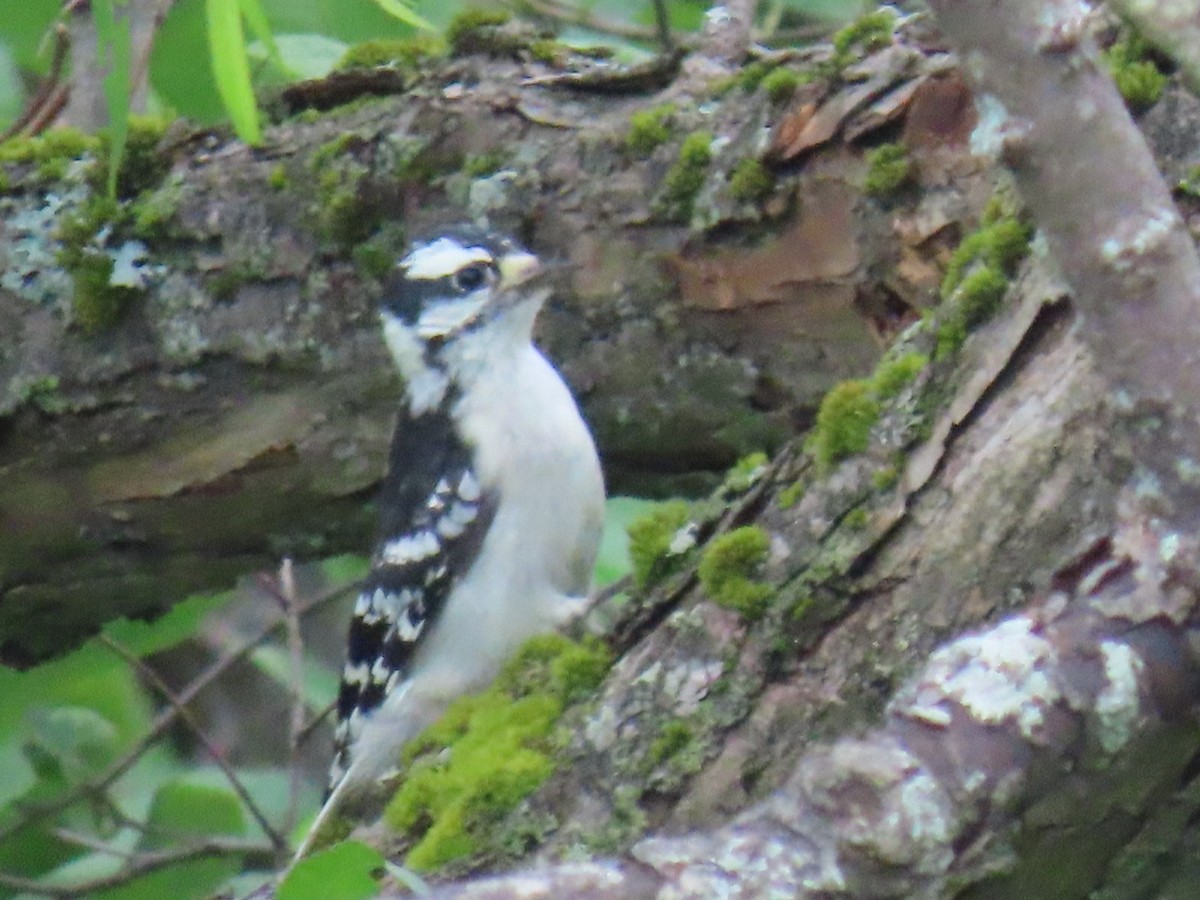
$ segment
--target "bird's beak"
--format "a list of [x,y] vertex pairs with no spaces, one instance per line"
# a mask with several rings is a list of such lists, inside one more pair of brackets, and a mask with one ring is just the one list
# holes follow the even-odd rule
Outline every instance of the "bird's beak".
[[500,274],[500,282],[499,287],[503,290],[511,289],[527,282],[536,276],[541,270],[541,265],[535,256],[526,252],[512,252],[500,258],[497,263]]

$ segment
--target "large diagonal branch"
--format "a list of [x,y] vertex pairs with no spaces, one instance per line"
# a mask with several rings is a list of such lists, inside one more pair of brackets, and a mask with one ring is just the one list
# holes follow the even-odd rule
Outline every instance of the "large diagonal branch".
[[[1156,539],[1147,531],[1119,548],[1103,540],[1059,576],[1059,589],[1025,612],[982,632],[962,636],[934,653],[921,673],[896,694],[879,729],[806,752],[785,788],[714,833],[648,839],[635,847],[631,859],[550,868],[446,887],[435,896],[457,900],[523,897],[944,897],[985,880],[1021,884],[1028,896],[1082,896],[1127,863],[1116,851],[1140,833],[1161,829],[1163,809],[1183,819],[1198,803],[1187,799],[1196,753],[1193,701],[1200,671],[1185,622],[1198,611],[1192,577],[1156,561]],[[1066,835],[1076,854],[1069,868],[1027,863],[1062,847]],[[1158,832],[1159,865],[1167,872],[1176,835]],[[1195,572],[1195,547],[1180,557]]]

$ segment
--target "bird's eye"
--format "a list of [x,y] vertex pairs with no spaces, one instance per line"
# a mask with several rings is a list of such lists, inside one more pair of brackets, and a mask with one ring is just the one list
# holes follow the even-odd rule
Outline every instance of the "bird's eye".
[[455,286],[461,291],[468,292],[478,289],[487,281],[488,268],[482,264],[474,264],[462,269],[455,274],[454,279]]

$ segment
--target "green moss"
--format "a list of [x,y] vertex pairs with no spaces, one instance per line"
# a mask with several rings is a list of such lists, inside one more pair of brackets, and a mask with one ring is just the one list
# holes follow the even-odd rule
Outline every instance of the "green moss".
[[862,507],[857,507],[846,514],[843,519],[843,524],[848,528],[854,530],[860,530],[866,528],[869,522],[869,515],[867,510]]
[[288,187],[290,180],[286,167],[281,162],[272,167],[268,175],[267,182],[269,187],[275,191],[282,191]]
[[880,415],[880,407],[872,384],[865,380],[851,380],[839,384],[832,388],[822,401],[810,440],[814,455],[821,470],[828,471],[837,463],[867,448],[870,430]]
[[471,52],[481,43],[487,44],[486,35],[481,33],[507,24],[511,19],[511,13],[505,9],[487,8],[468,8],[459,13],[447,26],[445,34],[447,42],[455,53]]
[[888,489],[897,483],[900,477],[900,468],[894,464],[877,470],[872,473],[872,484],[876,491],[883,491]]
[[[170,159],[158,149],[170,122],[163,117],[134,115],[129,118],[126,140],[117,180],[117,196],[123,199],[131,198],[158,185],[169,171]],[[96,163],[89,173],[88,179],[94,191],[101,192],[107,190],[109,149],[111,140],[109,129],[100,131]]]
[[900,143],[880,145],[866,155],[867,171],[864,186],[866,193],[875,197],[882,197],[892,194],[909,181],[911,173],[911,164],[906,150]]
[[753,452],[741,458],[727,473],[722,487],[724,491],[731,493],[740,493],[746,491],[760,479],[765,471],[768,461],[767,455],[762,452]]
[[1145,41],[1135,34],[1131,33],[1111,46],[1103,55],[1116,86],[1130,108],[1141,111],[1154,105],[1160,98],[1169,78],[1148,57],[1149,48]]
[[633,113],[629,120],[629,128],[625,138],[625,147],[634,157],[645,158],[651,155],[654,149],[668,140],[671,134],[669,125],[676,108],[674,104],[668,103],[654,108]]
[[778,502],[781,509],[788,509],[795,505],[804,495],[807,489],[806,483],[800,480],[798,480],[778,493]]
[[447,49],[446,43],[438,36],[421,33],[405,39],[378,39],[366,41],[349,47],[336,65],[335,70],[388,67],[406,70],[415,69],[423,62],[444,55]]
[[683,555],[671,553],[671,546],[678,532],[689,522],[689,506],[681,501],[672,501],[655,508],[651,513],[636,520],[628,525],[629,549],[635,583],[642,589],[648,588],[676,570]]
[[611,656],[605,645],[593,638],[577,643],[555,632],[530,639],[504,668],[497,680],[496,687],[517,697],[537,691],[551,693],[567,703],[592,693],[601,683],[611,665]]
[[958,288],[957,304],[943,315],[938,331],[936,354],[938,358],[943,358],[960,348],[971,330],[992,316],[998,308],[1008,287],[1009,279],[990,265],[982,264],[972,269],[964,278]]
[[98,152],[100,144],[99,139],[73,128],[55,128],[35,137],[14,137],[0,144],[0,163],[33,163],[38,178],[45,181],[58,180],[64,177],[70,162]]
[[554,725],[568,699],[596,689],[609,665],[608,653],[598,644],[580,645],[556,634],[529,641],[486,693],[458,698],[439,720],[405,748],[406,778],[389,803],[383,817],[391,829],[415,838],[404,864],[418,871],[429,871],[476,852],[486,839],[486,830],[540,786],[555,768],[550,753]]
[[69,407],[69,403],[60,391],[60,379],[52,374],[34,379],[28,383],[24,391],[25,399],[41,411],[48,414],[55,415],[66,411]]
[[1020,262],[1027,255],[1032,232],[1028,226],[1013,218],[1001,218],[983,226],[963,239],[952,255],[941,284],[941,296],[943,300],[949,299],[964,278],[967,271],[975,264],[982,263],[1006,275],[1012,275]]
[[890,399],[900,393],[929,363],[929,357],[919,352],[908,352],[894,359],[886,359],[880,363],[872,377],[872,382],[876,396],[881,400]]
[[692,727],[683,721],[672,720],[664,723],[660,730],[659,734],[651,744],[648,751],[648,758],[653,765],[659,765],[680,753],[690,746],[696,737]]
[[835,33],[832,39],[835,60],[839,64],[839,68],[850,61],[855,51],[860,49],[868,53],[886,47],[891,42],[897,19],[893,11],[885,8],[877,10],[862,17]]
[[329,165],[338,161],[349,153],[352,147],[363,142],[361,136],[352,132],[343,132],[319,146],[313,153],[308,162],[309,169],[315,173],[319,173]]
[[795,71],[786,67],[781,66],[774,69],[762,79],[761,85],[771,102],[780,103],[790,99],[802,82],[801,75]]
[[746,158],[739,161],[732,171],[730,178],[730,193],[735,199],[751,202],[757,202],[766,198],[770,193],[774,184],[774,179],[770,172],[758,159]]
[[507,159],[507,154],[499,149],[485,153],[476,155],[469,155],[463,163],[463,172],[470,177],[475,178],[489,176],[502,168]]
[[141,293],[133,288],[111,285],[114,263],[110,255],[94,241],[100,230],[123,224],[127,216],[126,211],[118,204],[101,195],[93,195],[75,213],[62,217],[56,237],[62,244],[57,256],[60,265],[71,277],[73,285],[72,310],[74,322],[90,335],[117,323],[128,304]]
[[131,288],[112,286],[111,281],[114,265],[113,261],[106,253],[89,252],[81,255],[70,271],[73,286],[72,307],[75,322],[87,333],[92,334],[110,327],[117,322],[128,305],[139,293]]
[[706,548],[698,568],[698,575],[705,592],[718,604],[736,611],[748,619],[756,619],[765,611],[766,603],[772,592],[771,587],[750,577],[766,559],[769,547],[769,538],[762,528],[755,526],[744,526],[715,538]]
[[968,333],[993,315],[1001,302],[1010,279],[1028,252],[1032,230],[1014,217],[1006,217],[989,202],[988,220],[976,231],[964,238],[951,256],[940,288],[944,307],[939,316],[936,356],[942,358],[956,351],[964,342]]
[[162,237],[177,214],[183,198],[183,177],[177,173],[167,178],[157,189],[144,192],[129,206],[134,235],[147,240]]
[[[1193,198],[1200,198],[1200,166],[1193,166],[1189,170],[1186,176],[1177,183],[1176,188],[1179,192]],[[0,190],[4,190],[1,186]]]
[[781,63],[776,60],[767,60],[757,60],[746,65],[742,68],[741,72],[734,76],[734,82],[749,94],[756,91],[768,75],[779,67]]
[[691,219],[696,196],[704,185],[712,158],[711,145],[713,140],[712,135],[706,132],[696,132],[689,135],[682,143],[677,160],[665,176],[662,199],[663,212],[671,219],[685,222]]
[[528,49],[530,55],[533,59],[546,65],[558,68],[564,67],[572,52],[569,46],[559,41],[551,39],[539,39],[530,43]]

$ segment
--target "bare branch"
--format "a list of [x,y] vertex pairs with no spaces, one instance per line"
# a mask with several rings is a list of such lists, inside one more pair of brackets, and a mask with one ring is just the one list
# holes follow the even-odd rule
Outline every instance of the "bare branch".
[[209,739],[202,726],[155,670],[126,648],[106,635],[102,634],[97,637],[98,642],[113,652],[138,671],[167,702],[200,743],[213,761],[223,773],[234,791],[280,853],[287,852],[288,844],[286,837],[272,825],[221,752]]
[[1085,331],[1100,370],[1122,391],[1123,404],[1144,416],[1154,411],[1169,424],[1134,453],[1164,486],[1154,501],[1172,497],[1179,517],[1191,517],[1195,489],[1175,474],[1181,454],[1200,455],[1200,257],[1149,151],[1103,65],[1087,28],[1087,8],[1071,0],[930,0],[940,27],[968,63],[962,70],[975,87],[980,118],[973,140],[978,149],[997,153],[1013,171],[1018,187],[1083,309]]
[[199,859],[234,856],[243,858],[254,857],[268,865],[275,860],[275,850],[271,845],[242,839],[213,837],[189,846],[166,851],[141,854],[133,858],[128,866],[114,873],[71,885],[48,884],[35,879],[29,879],[0,873],[0,886],[18,892],[47,897],[76,897],[127,884],[132,880],[175,865]]
[[[203,672],[176,697],[176,703],[163,710],[154,721],[146,735],[122,757],[111,764],[105,772],[90,781],[81,784],[54,801],[41,805],[27,807],[24,815],[0,831],[0,844],[20,830],[65,810],[85,796],[101,793],[135,764],[151,745],[163,736],[179,717],[181,708],[190,703],[232,665],[250,655],[255,648],[286,623],[281,614],[262,627],[257,634],[247,640],[238,648],[225,654]],[[313,611],[342,596],[355,586],[351,584],[337,586],[303,604],[302,615]]]
[[288,803],[284,819],[286,832],[294,826],[298,807],[301,771],[298,762],[300,744],[305,730],[306,706],[303,679],[303,640],[300,628],[299,602],[295,581],[293,564],[291,558],[285,558],[280,567],[279,586],[287,622],[286,634],[290,657],[292,702],[289,729],[289,788]]

